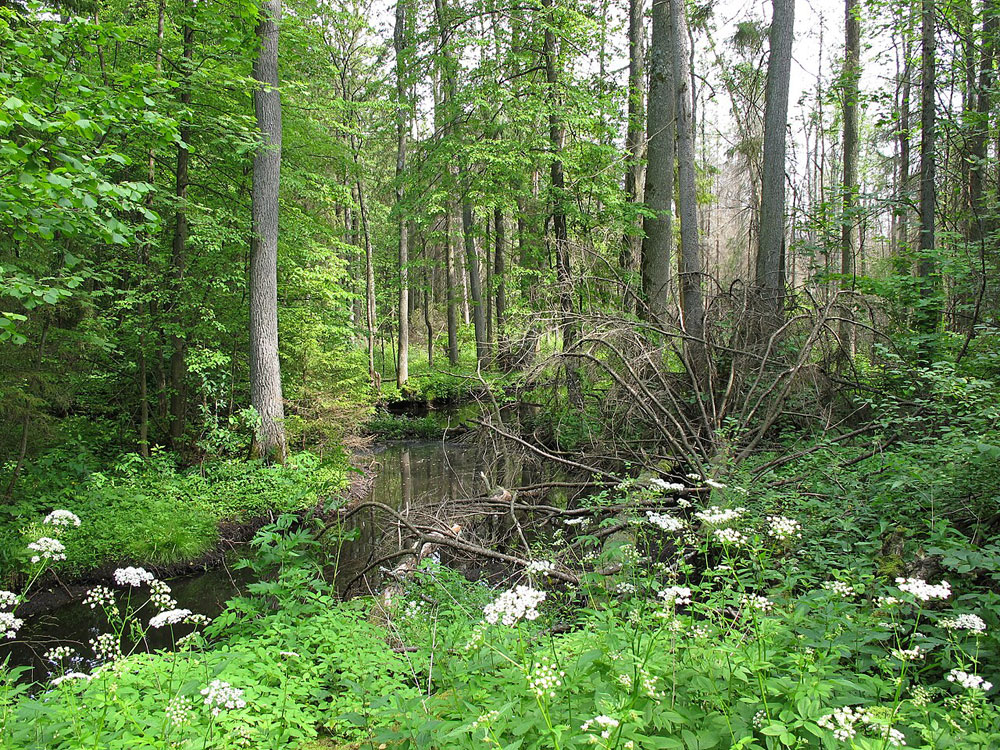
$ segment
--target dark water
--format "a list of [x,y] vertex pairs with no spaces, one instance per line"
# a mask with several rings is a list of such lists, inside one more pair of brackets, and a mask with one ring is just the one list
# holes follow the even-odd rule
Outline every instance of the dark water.
[[[454,509],[449,507],[456,499],[481,496],[487,493],[487,483],[480,474],[484,472],[496,482],[498,476],[527,477],[522,467],[498,459],[498,453],[484,446],[437,440],[383,444],[377,447],[374,456],[378,465],[369,498],[394,508],[416,520],[454,516]],[[90,671],[96,664],[90,640],[108,629],[103,613],[82,603],[83,591],[78,599],[27,618],[16,642],[0,643],[0,661],[9,656],[11,666],[27,666],[30,670],[21,679],[44,680],[51,665],[41,657],[54,646],[72,646],[79,655],[72,665],[73,670]],[[374,510],[365,510],[354,516],[345,527],[351,540],[341,544],[336,579],[342,591],[373,561],[390,551],[398,541],[394,533],[387,533],[390,519]],[[220,613],[229,599],[243,592],[251,580],[247,571],[223,566],[192,576],[168,581],[178,607],[213,617]],[[152,629],[150,639],[138,648],[160,649],[172,647],[170,628]],[[377,569],[357,583],[348,594],[366,593],[366,588],[379,585]],[[148,606],[141,616],[145,621],[156,612]],[[174,636],[181,638],[188,630],[175,628]]]

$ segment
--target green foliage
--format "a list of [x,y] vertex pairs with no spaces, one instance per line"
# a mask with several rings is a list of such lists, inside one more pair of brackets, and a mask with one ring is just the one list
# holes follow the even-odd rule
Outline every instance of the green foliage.
[[[59,568],[75,575],[116,563],[168,564],[196,559],[215,548],[220,522],[248,523],[267,514],[304,510],[344,489],[347,481],[346,462],[340,453],[325,461],[308,452],[294,454],[286,465],[267,466],[260,462],[218,458],[191,469],[180,468],[175,455],[159,451],[149,460],[129,453],[108,466],[88,453],[67,462],[67,451],[57,451],[28,472],[20,501],[6,508],[0,528],[0,554],[6,573],[13,573],[24,556],[24,544],[37,529],[25,526],[28,520],[57,507],[76,513],[85,523],[67,544],[68,560]],[[61,471],[49,472],[53,465],[60,465]]]

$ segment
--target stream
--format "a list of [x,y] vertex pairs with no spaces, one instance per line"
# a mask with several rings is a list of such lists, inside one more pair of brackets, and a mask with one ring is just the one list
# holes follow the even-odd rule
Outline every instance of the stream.
[[[376,446],[373,452],[378,463],[369,498],[398,509],[422,508],[430,512],[456,499],[483,493],[484,487],[480,474],[487,466],[481,448],[459,442],[437,440],[384,443]],[[71,665],[72,670],[89,672],[97,663],[90,643],[106,626],[103,613],[84,604],[80,598],[27,618],[17,641],[0,644],[0,661],[9,656],[9,666],[28,668],[21,680],[40,681],[47,678],[50,664],[42,658],[48,650],[57,646],[70,646],[78,653]],[[176,606],[213,617],[220,613],[229,599],[244,592],[246,585],[252,581],[248,570],[233,570],[228,563],[191,576],[169,580]],[[383,535],[385,519],[373,512],[361,511],[352,519],[354,539],[343,544],[338,565],[337,584],[342,587],[385,551]],[[171,648],[169,629],[150,629],[148,644],[149,649]],[[175,628],[177,638],[189,630]]]

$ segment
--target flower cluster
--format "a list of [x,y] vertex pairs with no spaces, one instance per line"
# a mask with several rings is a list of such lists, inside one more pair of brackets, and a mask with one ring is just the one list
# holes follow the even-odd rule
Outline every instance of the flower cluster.
[[981,634],[986,632],[986,623],[981,617],[975,614],[967,613],[953,618],[943,618],[937,622],[940,626],[950,630],[967,630],[976,634]]
[[722,508],[719,506],[714,505],[703,511],[696,512],[695,517],[708,525],[718,526],[730,523],[738,519],[746,512],[746,508],[742,507],[728,508]]
[[493,602],[484,608],[484,619],[491,624],[495,624],[500,621],[507,626],[513,626],[522,619],[529,620],[535,620],[539,615],[537,608],[539,604],[545,600],[546,593],[524,585],[519,585],[514,589],[503,593]]
[[58,509],[51,512],[44,518],[43,523],[48,525],[68,527],[69,526],[78,527],[82,524],[80,518],[75,514],[67,510]]
[[22,619],[15,617],[13,613],[7,612],[0,612],[0,632],[10,639],[16,637],[17,632],[24,624]]
[[687,605],[691,603],[691,588],[684,586],[671,586],[658,592],[658,597],[664,600],[667,605]]
[[242,689],[232,687],[229,683],[216,679],[200,691],[204,697],[204,705],[211,706],[212,716],[217,716],[225,709],[231,710],[244,708],[246,704]]
[[684,528],[684,523],[682,520],[669,515],[670,514],[659,513],[652,511],[647,511],[646,516],[648,521],[662,530],[670,532],[675,532]]
[[113,661],[121,658],[122,654],[119,636],[114,633],[102,633],[89,641],[98,659],[104,661]]
[[773,602],[765,597],[754,594],[743,594],[741,601],[743,607],[755,609],[762,612],[769,612],[773,607]]
[[190,722],[194,704],[192,700],[188,697],[179,695],[174,697],[169,700],[165,709],[165,714],[169,722],[176,727],[180,727]]
[[165,626],[178,624],[187,620],[192,614],[191,610],[187,609],[172,609],[159,613],[150,619],[149,625],[154,628],[160,628]]
[[539,698],[547,696],[551,698],[555,698],[555,689],[561,686],[565,672],[559,669],[557,664],[543,659],[531,672],[528,676],[529,689]]
[[496,710],[491,710],[479,716],[472,724],[470,729],[475,730],[481,727],[488,727],[498,720],[500,717],[500,712]]
[[585,721],[580,727],[583,732],[591,732],[592,728],[595,733],[599,731],[602,739],[609,739],[613,731],[619,726],[620,722],[614,718],[604,715],[600,715]]
[[951,590],[950,583],[946,581],[942,581],[935,585],[927,583],[925,580],[917,578],[905,578],[899,577],[894,580],[901,591],[911,594],[921,601],[928,601],[934,599],[948,599],[951,595]]
[[833,732],[834,738],[842,742],[849,742],[856,736],[860,725],[862,731],[874,735],[891,747],[900,747],[905,745],[905,738],[901,732],[889,726],[879,724],[874,714],[867,709],[860,707],[845,706],[834,710],[833,714],[828,714],[820,718],[817,723],[820,727]]
[[49,537],[41,537],[36,541],[32,542],[27,545],[28,549],[36,553],[31,558],[31,563],[36,564],[44,560],[58,561],[66,559],[65,551],[65,547],[59,540]]
[[772,536],[781,541],[788,541],[794,538],[802,538],[802,529],[801,525],[798,521],[782,516],[768,516],[768,521],[770,532]]
[[651,485],[665,492],[681,492],[685,490],[685,485],[678,483],[673,483],[667,482],[657,477],[649,479]]
[[620,582],[615,585],[614,590],[616,594],[627,596],[634,595],[636,592],[636,586],[629,582]]
[[564,519],[563,523],[568,526],[579,526],[583,529],[590,525],[591,519],[586,517],[577,517],[575,518]]
[[726,489],[727,485],[709,478],[704,480],[704,484],[710,488],[719,490]]
[[99,585],[89,591],[83,603],[93,609],[98,606],[105,607],[116,606],[114,591],[105,586]]
[[963,687],[970,690],[979,690],[987,693],[994,686],[991,682],[985,680],[980,676],[956,669],[952,669],[945,678],[950,682],[956,682]]
[[51,684],[53,687],[58,685],[65,681],[76,680],[90,680],[94,679],[94,675],[80,672],[69,672],[52,680]]
[[161,611],[175,609],[177,605],[177,601],[171,597],[171,588],[164,582],[157,579],[154,579],[148,582],[151,590],[150,601]]
[[153,575],[141,567],[130,567],[116,569],[114,573],[114,580],[117,585],[122,586],[126,586],[138,587],[151,582],[155,579]]
[[555,565],[552,561],[546,560],[533,560],[526,565],[525,570],[528,575],[538,574],[547,575],[555,569]]
[[926,651],[919,646],[915,646],[909,649],[892,649],[890,652],[893,657],[901,661],[914,661],[924,658]]
[[715,529],[712,536],[718,541],[724,544],[735,546],[743,546],[748,543],[748,539],[746,535],[735,529],[725,528]]
[[4,590],[0,590],[0,608],[14,608],[20,601],[20,597],[16,594],[12,592]]
[[74,648],[67,646],[58,646],[48,650],[44,656],[46,660],[56,663],[60,662],[64,659],[69,658],[76,652]]
[[834,580],[825,582],[822,584],[822,588],[832,592],[844,598],[852,598],[858,591],[852,586],[841,581]]

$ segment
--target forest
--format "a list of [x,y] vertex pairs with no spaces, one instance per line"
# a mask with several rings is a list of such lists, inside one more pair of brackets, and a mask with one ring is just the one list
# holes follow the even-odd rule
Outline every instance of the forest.
[[1000,0],[183,0],[0,0],[0,749],[572,750],[997,749],[1000,734]]

